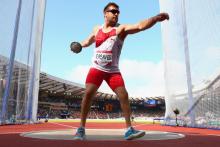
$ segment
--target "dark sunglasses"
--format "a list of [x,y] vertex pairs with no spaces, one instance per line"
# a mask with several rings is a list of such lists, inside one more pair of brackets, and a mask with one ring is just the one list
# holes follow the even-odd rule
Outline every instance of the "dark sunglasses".
[[111,9],[113,10],[108,10],[105,12],[111,12],[113,14],[117,14],[115,13],[120,14],[120,11],[115,9]]

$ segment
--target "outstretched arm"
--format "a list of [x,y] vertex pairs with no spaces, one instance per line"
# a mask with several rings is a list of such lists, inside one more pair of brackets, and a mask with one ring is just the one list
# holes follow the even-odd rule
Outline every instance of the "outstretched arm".
[[121,25],[119,29],[119,36],[123,36],[122,37],[123,40],[128,34],[132,34],[137,33],[141,31],[143,31],[151,27],[157,23],[157,22],[161,22],[165,20],[169,20],[169,15],[166,13],[161,13],[157,15],[148,19],[144,20],[132,25]]
[[95,35],[98,29],[98,26],[96,26],[93,30],[93,31],[89,36],[89,37],[80,43],[82,47],[87,47],[94,43],[95,41]]

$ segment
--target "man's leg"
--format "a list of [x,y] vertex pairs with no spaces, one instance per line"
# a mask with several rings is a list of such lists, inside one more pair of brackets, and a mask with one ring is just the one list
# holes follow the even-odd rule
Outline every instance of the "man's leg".
[[114,91],[119,98],[122,111],[124,115],[126,123],[127,128],[131,127],[131,122],[130,117],[131,113],[130,104],[128,98],[128,94],[126,89],[124,88],[126,87],[119,87],[114,90]]
[[87,84],[86,85],[86,89],[85,94],[82,101],[81,106],[81,118],[80,127],[76,130],[76,134],[75,135],[74,140],[84,140],[86,137],[85,130],[86,118],[90,109],[92,98],[96,92],[98,88],[97,87],[95,84],[89,84],[91,83]]
[[125,87],[123,79],[120,73],[118,74],[111,74],[107,80],[106,80],[109,85],[114,92],[115,92],[118,97],[120,101],[121,108],[123,112],[125,119],[127,128],[127,132],[126,130],[124,137],[126,140],[131,140],[137,138],[139,138],[145,135],[145,132],[143,131],[136,130],[132,127],[131,122],[130,115],[131,117],[131,110],[128,95],[127,91]]
[[104,73],[103,72],[93,68],[91,68],[88,73],[86,80],[86,87],[85,94],[82,101],[81,106],[81,124],[80,122],[81,127],[85,127],[86,119],[88,113],[90,109],[91,101],[97,90],[101,84],[103,80]]
[[123,78],[120,72],[118,73],[109,73],[105,78],[105,80],[109,86],[115,93],[119,98],[122,111],[123,111],[123,114],[125,118],[127,128],[131,126],[131,122],[130,118],[131,112],[130,105],[129,103],[127,90],[126,90]]
[[86,84],[86,89],[85,94],[82,101],[81,106],[81,121],[80,125],[81,127],[85,127],[86,122],[86,118],[90,109],[92,99],[94,96],[98,88],[95,84],[91,84],[90,83]]
[[131,126],[131,122],[130,118],[131,112],[130,106],[128,98],[128,94],[125,88],[126,87],[119,87],[114,90],[116,94],[119,98],[122,110],[123,111],[126,122],[126,125],[128,129],[127,130],[124,137],[126,140],[130,140],[134,139],[139,138],[145,135],[145,132],[143,131],[136,130]]

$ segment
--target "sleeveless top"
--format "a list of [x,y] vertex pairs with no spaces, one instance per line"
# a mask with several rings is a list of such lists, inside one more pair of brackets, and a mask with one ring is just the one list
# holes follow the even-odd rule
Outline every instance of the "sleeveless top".
[[94,54],[92,59],[92,63],[93,63],[92,67],[100,70],[106,72],[112,73],[116,72],[120,72],[119,67],[119,60],[121,52],[122,47],[123,45],[123,41],[119,39],[117,35],[116,34],[116,27],[113,27],[109,32],[105,33],[102,31],[103,27],[100,27],[95,37],[95,45]]

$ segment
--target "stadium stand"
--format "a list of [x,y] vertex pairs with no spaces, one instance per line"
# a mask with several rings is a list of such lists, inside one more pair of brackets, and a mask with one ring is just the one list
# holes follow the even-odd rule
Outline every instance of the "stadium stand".
[[[49,114],[49,118],[71,118],[75,119],[80,117],[81,100],[85,90],[84,86],[79,84],[68,81],[49,75],[45,73],[41,73],[40,78],[39,100],[38,111],[38,116],[41,118],[46,116],[46,114]],[[119,101],[116,95],[108,94],[100,92],[97,92],[95,96],[91,106],[91,110],[87,118],[94,119],[105,119],[122,118],[122,114]],[[165,102],[164,97],[155,97],[137,98],[129,97],[132,111],[132,116],[136,118],[147,117],[163,117],[165,112]]]

